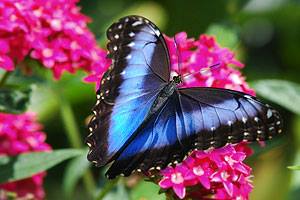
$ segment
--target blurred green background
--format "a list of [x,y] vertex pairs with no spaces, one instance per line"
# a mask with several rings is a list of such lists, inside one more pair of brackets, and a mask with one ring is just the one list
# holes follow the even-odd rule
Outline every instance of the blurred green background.
[[[192,0],[188,1],[172,0],[151,1],[113,0],[81,0],[80,4],[83,13],[91,17],[93,21],[90,26],[101,46],[105,47],[106,39],[105,32],[107,27],[119,17],[130,14],[137,14],[147,17],[156,23],[165,34],[172,36],[179,31],[186,31],[190,37],[197,37],[203,33],[214,34],[221,45],[232,49],[246,66],[242,73],[247,77],[247,81],[257,92],[258,96],[276,107],[282,113],[285,125],[284,136],[268,142],[264,149],[254,144],[255,154],[246,161],[253,168],[254,176],[254,190],[251,195],[251,199],[258,200],[272,199],[277,200],[287,199],[292,200],[300,199],[300,171],[289,170],[287,166],[300,165],[300,85],[300,25],[300,0],[294,0],[214,0]],[[64,126],[63,122],[75,122],[78,130],[82,136],[81,140],[71,138],[72,146],[81,147],[84,139],[87,134],[86,125],[87,118],[95,101],[94,85],[85,84],[80,81],[85,74],[81,73],[74,75],[64,74],[62,81],[52,82],[50,72],[47,72],[48,80],[39,80],[38,75],[34,81],[42,82],[34,90],[30,110],[37,111],[48,135],[48,141],[54,149],[70,147],[67,131],[71,129]],[[88,166],[85,156],[58,166],[49,170],[45,185],[47,195],[47,199],[92,199],[83,182],[80,177]],[[136,185],[137,179],[134,177],[129,179],[122,179],[105,199],[135,199],[151,200],[164,199],[163,195],[157,196],[158,189],[154,184],[143,181]],[[100,185],[106,185],[104,189],[110,186],[103,177],[103,169],[91,168]]]

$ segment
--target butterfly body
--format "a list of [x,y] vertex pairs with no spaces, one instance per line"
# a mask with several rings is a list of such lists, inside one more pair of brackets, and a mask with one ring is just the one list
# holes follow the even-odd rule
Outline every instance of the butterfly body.
[[147,19],[137,16],[129,16],[121,19],[110,27],[106,33],[109,40],[108,47],[113,63],[109,70],[104,75],[101,81],[101,86],[97,94],[97,101],[93,110],[94,115],[89,125],[90,133],[86,140],[90,148],[87,159],[99,166],[113,162],[107,173],[108,178],[113,178],[121,174],[128,176],[135,170],[146,172],[154,168],[161,169],[172,163],[180,162],[191,150],[198,149],[218,148],[230,143],[237,143],[243,141],[267,140],[280,133],[282,128],[282,121],[278,112],[269,106],[261,102],[254,97],[241,92],[231,90],[214,88],[178,88],[181,81],[181,75],[170,78],[170,61],[167,46],[162,35],[157,27]]
[[156,114],[154,113],[158,112],[161,108],[166,102],[173,94],[176,91],[178,82],[177,84],[175,81],[172,81],[164,87],[159,94],[157,98],[154,102],[152,107],[151,107],[149,115]]

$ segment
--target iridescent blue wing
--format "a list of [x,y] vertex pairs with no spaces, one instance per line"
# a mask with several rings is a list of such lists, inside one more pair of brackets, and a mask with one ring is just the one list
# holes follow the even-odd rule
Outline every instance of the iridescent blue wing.
[[135,139],[130,143],[127,146],[112,165],[107,174],[108,178],[113,178],[120,174],[128,175],[135,170],[146,172],[153,169],[162,169],[172,162],[180,162],[191,150],[198,149],[207,149],[211,147],[221,147],[228,143],[237,143],[244,140],[247,141],[266,140],[281,132],[281,119],[277,111],[259,101],[254,97],[247,95],[243,93],[230,90],[211,88],[190,88],[188,89],[179,89],[170,97],[165,105],[137,135]]
[[119,22],[115,23],[108,29],[107,34],[109,41],[107,46],[113,63],[109,70],[105,73],[101,81],[101,87],[97,94],[97,102],[93,110],[94,115],[89,125],[90,133],[86,140],[87,144],[91,147],[88,155],[88,159],[100,166],[105,164],[111,160],[115,155],[129,140],[135,131],[147,117],[150,109],[159,92],[169,81],[169,57],[166,45],[162,35],[158,28],[148,20],[144,18],[136,16],[129,16],[119,20]]

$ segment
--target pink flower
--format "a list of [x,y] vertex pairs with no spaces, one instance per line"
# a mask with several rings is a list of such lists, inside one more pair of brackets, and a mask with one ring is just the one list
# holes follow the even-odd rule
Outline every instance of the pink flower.
[[[41,151],[48,151],[52,148],[45,142],[46,137],[45,133],[41,131],[42,127],[39,123],[36,122],[36,117],[34,113],[28,113],[16,115],[14,114],[10,114],[0,113],[0,155],[5,155],[14,156],[24,152]],[[2,184],[0,185],[0,189],[11,191],[17,193],[18,197],[22,197],[29,196],[34,198],[32,199],[43,199],[45,195],[43,188],[43,178],[47,174],[43,172],[33,176],[33,177],[18,181]]]
[[89,74],[88,76],[84,78],[84,81],[88,83],[96,83],[96,88],[97,90],[100,86],[100,81],[103,74],[109,67],[110,66],[112,61],[110,61],[112,60],[107,58],[107,53],[109,52],[106,52],[103,50],[100,51],[96,53],[98,53],[97,55],[99,58],[99,60],[92,65],[91,64],[91,69]]
[[[243,162],[246,157],[246,152],[238,151],[237,145],[228,145],[223,148],[204,151],[195,151],[185,159],[182,163],[178,164],[174,167],[168,167],[160,172],[162,176],[162,178],[159,184],[161,188],[166,189],[172,188],[177,196],[182,199],[187,196],[199,199],[208,197],[218,199],[248,199],[251,191],[253,187],[251,183],[251,168],[244,164]],[[186,193],[187,188],[191,188],[190,192]]]
[[174,168],[169,167],[161,171],[161,172],[164,176],[164,177],[159,183],[160,187],[161,187],[165,189],[172,187],[172,188],[178,197],[182,199],[185,197],[186,192],[185,187],[188,186],[196,184],[196,182],[195,177],[191,171],[189,171],[187,167],[183,165],[179,165]]
[[26,56],[28,56],[39,61],[47,68],[51,69],[55,79],[59,79],[63,72],[66,71],[73,73],[80,69],[93,73],[96,69],[100,73],[104,73],[101,70],[103,62],[106,56],[106,52],[99,48],[94,36],[88,29],[87,24],[90,20],[89,18],[80,13],[80,9],[76,6],[77,0],[50,0],[46,1],[40,0],[22,0],[18,1],[0,1],[0,68],[10,71],[14,69],[15,65],[23,61]]
[[198,183],[200,183],[204,188],[209,189],[210,189],[211,186],[209,178],[211,176],[212,172],[211,170],[208,162],[202,162],[202,160],[200,159],[196,159],[192,157],[188,157],[184,162],[184,163],[193,174]]
[[[177,74],[179,73],[183,76],[194,73],[195,74],[184,77],[183,83],[182,87],[214,87],[231,89],[240,91],[254,95],[255,94],[253,90],[249,88],[244,78],[238,70],[232,67],[244,68],[244,65],[235,58],[233,52],[226,48],[220,47],[213,36],[209,36],[204,34],[199,36],[198,40],[187,38],[187,34],[184,32],[176,34],[173,39],[165,36],[169,50],[171,59],[171,68],[173,72]],[[218,67],[211,69],[207,69],[209,67],[214,65],[218,63]],[[207,72],[200,73],[205,68]],[[180,73],[178,67],[178,66],[180,66]],[[175,38],[177,44],[175,44]]]

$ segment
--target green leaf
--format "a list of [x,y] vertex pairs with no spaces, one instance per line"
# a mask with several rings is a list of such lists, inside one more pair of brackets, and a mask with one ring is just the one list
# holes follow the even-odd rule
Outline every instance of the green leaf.
[[17,156],[13,157],[4,156],[0,156],[0,183],[18,180],[26,178],[38,173],[46,170],[62,162],[63,161],[76,156],[81,155],[86,152],[81,150],[75,149],[60,149],[62,150],[57,150],[50,152],[37,152],[21,154]]
[[65,194],[69,197],[71,197],[72,192],[73,193],[77,183],[79,180],[84,174],[88,168],[89,168],[90,164],[87,159],[85,154],[83,155],[78,157],[71,160],[66,169],[63,181],[63,188],[65,192]]
[[137,186],[133,188],[133,189],[131,192],[131,199],[136,200],[142,199],[145,200],[161,200],[165,199],[165,197],[164,195],[160,195],[158,194],[159,190],[160,189],[158,185],[155,185],[155,184],[151,182],[141,181]]
[[22,89],[4,88],[0,88],[0,112],[16,113],[20,113],[25,111],[29,103],[30,96],[31,90],[30,88]]
[[289,166],[286,168],[293,170],[300,170],[300,166]]
[[297,114],[300,115],[300,85],[289,81],[272,79],[270,80],[264,80],[256,81],[252,84],[251,84],[259,95],[271,101],[276,103]]
[[[125,200],[129,200],[129,196],[127,191],[124,185],[125,184],[121,182],[117,184],[115,188],[109,191],[105,196],[106,197],[104,197],[100,199],[107,200],[113,200],[118,199]],[[131,199],[134,200],[139,200],[137,199]]]
[[213,24],[209,26],[207,31],[205,32],[210,35],[214,35],[216,38],[218,43],[222,46],[230,48],[235,48],[238,44],[238,37],[236,32],[231,28],[218,24]]

